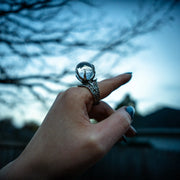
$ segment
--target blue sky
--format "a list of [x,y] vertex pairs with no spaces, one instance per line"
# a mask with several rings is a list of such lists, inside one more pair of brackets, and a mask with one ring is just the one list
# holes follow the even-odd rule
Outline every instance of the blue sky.
[[[97,77],[99,80],[103,79],[103,73],[105,72],[112,71],[114,75],[126,72],[133,72],[132,80],[127,85],[123,86],[109,96],[109,97],[104,100],[109,103],[113,107],[115,107],[117,103],[121,101],[126,94],[129,92],[133,99],[137,101],[137,108],[139,112],[145,115],[159,108],[166,107],[170,107],[180,109],[180,49],[180,5],[172,12],[175,19],[173,22],[167,24],[158,31],[149,34],[136,39],[134,40],[137,44],[141,45],[143,49],[137,53],[133,53],[120,59],[120,63],[114,66],[113,69],[109,69],[107,65],[100,64],[104,67],[99,67],[98,63],[94,63],[97,69]],[[81,13],[87,17],[79,16],[77,20],[83,23],[94,16],[96,19],[96,13],[98,10],[100,16],[97,20],[102,27],[101,32],[105,29],[101,21],[115,26],[119,23],[123,25],[129,23],[133,17],[132,11],[137,7],[137,1],[128,1],[108,0],[94,1],[99,4],[99,8],[89,8],[77,6],[76,10],[82,10]],[[78,61],[86,61],[94,53],[90,51],[84,53],[82,52],[71,54],[67,57],[66,56],[56,57],[44,57],[47,61],[49,66],[53,65],[57,63],[52,72],[58,72],[71,65],[73,71]],[[29,107],[23,105],[22,110],[16,111],[12,110],[11,112],[14,116],[17,124],[21,124],[25,121],[31,119],[35,119],[39,122],[43,122],[42,121],[47,112],[36,103],[32,103]],[[64,80],[75,82],[76,78],[71,76],[70,78],[66,77]],[[35,72],[33,63],[26,71]],[[95,36],[100,37],[102,34],[97,32]],[[91,30],[96,33],[96,28]],[[1,110],[5,112],[7,116],[7,110]],[[64,90],[63,86],[60,90]],[[109,59],[107,63],[111,62]],[[110,58],[114,59],[111,55]],[[54,97],[51,99],[55,99],[55,95]],[[53,101],[49,103],[52,104]]]
[[[180,73],[180,9],[178,6],[173,13],[175,20],[169,24],[165,25],[161,30],[142,37],[137,40],[138,43],[144,46],[144,50],[143,50],[138,53],[131,56],[126,57],[122,60],[121,65],[117,67],[117,72],[126,72],[133,71],[133,77],[131,81],[126,85],[122,87],[109,98],[106,99],[109,101],[117,101],[117,98],[122,99],[124,95],[129,92],[136,101],[137,99],[137,107],[140,112],[144,115],[151,112],[155,110],[166,106],[175,108],[180,109],[180,79],[179,81]],[[127,20],[131,12],[131,10],[137,5],[133,2],[127,1],[120,2],[114,1],[106,1],[107,3],[103,9],[109,13],[108,18],[113,20],[119,17],[120,12],[118,7],[121,7],[125,16],[127,15]]]

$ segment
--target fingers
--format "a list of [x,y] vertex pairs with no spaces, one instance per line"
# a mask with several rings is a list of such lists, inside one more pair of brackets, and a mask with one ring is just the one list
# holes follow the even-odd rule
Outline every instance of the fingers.
[[[98,121],[99,122],[105,119],[115,112],[114,109],[113,109],[106,103],[102,101],[97,105],[92,107],[91,111],[89,113],[89,118],[92,118]],[[133,126],[130,126],[128,130],[126,131],[125,135],[128,137],[132,137],[136,135],[137,133],[137,132]]]
[[101,102],[97,105],[92,107],[89,113],[89,118],[92,118],[98,121],[104,120],[106,118],[111,115],[114,111],[108,104],[102,101],[99,101]]
[[131,127],[130,125],[132,121],[132,119],[130,115],[126,110],[126,107],[122,107],[117,111],[115,112],[103,121],[100,122],[96,124],[96,132],[99,136],[99,141],[102,145],[107,150],[113,146],[122,136],[122,135],[126,133],[129,128]]
[[134,137],[137,133],[136,129],[132,126],[131,125],[125,134],[127,137]]
[[[111,108],[108,104],[103,101],[102,101],[97,105],[92,107],[91,111],[89,113],[89,118],[92,118],[98,121],[99,122],[105,119],[115,112],[114,109]],[[128,137],[132,137],[136,135],[137,133],[136,129],[132,126],[131,125],[125,134]]]
[[122,85],[126,83],[131,79],[132,75],[131,73],[124,73],[126,74],[122,74],[113,78],[104,80],[98,83],[99,87],[100,94],[100,98],[102,99],[109,95],[109,94]]
[[[132,75],[131,73],[124,73],[126,74],[122,74],[113,78],[107,79],[100,82],[98,82],[99,89],[100,93],[100,99],[102,99],[109,95],[109,94],[122,85],[126,83],[131,79]],[[77,97],[76,95],[74,98],[78,98],[82,100],[82,104],[86,103],[88,111],[92,108],[93,101],[93,97],[89,89],[84,87],[78,87]],[[82,97],[79,97],[80,96]]]

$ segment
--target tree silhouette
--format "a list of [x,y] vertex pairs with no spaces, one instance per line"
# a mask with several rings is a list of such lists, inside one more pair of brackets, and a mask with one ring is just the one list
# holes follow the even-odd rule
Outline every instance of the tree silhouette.
[[115,108],[116,110],[123,106],[133,106],[135,109],[135,117],[139,117],[138,116],[140,117],[141,115],[138,110],[137,108],[137,104],[136,100],[133,99],[130,94],[126,94],[124,98],[123,98],[121,102],[119,102]]
[[[100,66],[108,62],[107,56],[112,55],[111,66],[119,63],[123,56],[136,52],[140,48],[133,40],[151,32],[159,30],[166,23],[173,19],[171,16],[171,12],[176,5],[178,1],[171,1],[167,2],[159,1],[154,1],[146,7],[142,2],[137,6],[137,10],[129,25],[116,24],[111,26],[105,23],[98,13],[101,5],[94,4],[89,0],[34,0],[30,1],[26,0],[5,0],[0,2],[0,82],[0,104],[11,107],[16,107],[17,103],[22,103],[26,101],[23,94],[28,93],[40,101],[45,105],[50,94],[56,94],[64,87],[66,88],[76,84],[72,81],[64,81],[68,77],[74,76],[74,69],[75,65],[79,60],[75,58],[78,53],[85,54],[91,52],[91,55],[85,60],[99,65]],[[89,12],[89,16],[84,17],[83,13],[85,8]],[[63,66],[58,70],[57,64],[68,64]],[[102,74],[105,76],[111,76],[110,72]],[[26,95],[27,102],[29,100]],[[98,34],[104,32],[100,35]]]

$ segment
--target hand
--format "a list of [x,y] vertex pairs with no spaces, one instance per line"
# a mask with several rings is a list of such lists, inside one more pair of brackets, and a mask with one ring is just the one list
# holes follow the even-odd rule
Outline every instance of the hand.
[[[46,117],[34,136],[20,156],[14,161],[1,170],[0,177],[7,177],[7,179],[15,178],[24,179],[40,178],[49,179],[56,177],[67,177],[71,176],[73,177],[77,174],[81,173],[94,164],[105,155],[116,142],[125,134],[132,136],[136,134],[135,130],[131,126],[133,110],[129,108],[129,114],[124,106],[115,112],[109,105],[102,101],[97,105],[93,105],[93,98],[89,90],[83,87],[73,87],[61,93],[57,97]],[[131,74],[126,73],[113,78],[98,82],[101,100],[107,96],[113,91],[130,80]],[[97,124],[90,124],[90,118],[95,118],[98,122]]]

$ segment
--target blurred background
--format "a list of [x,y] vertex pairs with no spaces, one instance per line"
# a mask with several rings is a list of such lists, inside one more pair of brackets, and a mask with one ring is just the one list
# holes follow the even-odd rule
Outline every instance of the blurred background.
[[114,109],[124,105],[133,105],[137,111],[133,124],[138,132],[137,138],[129,139],[127,144],[117,143],[105,158],[83,175],[81,179],[92,179],[96,177],[103,179],[124,178],[153,179],[165,178],[178,179],[180,175],[179,169],[180,165],[180,73],[180,4],[178,0],[165,1],[161,0],[125,0],[31,0],[0,0],[0,7],[0,168],[12,160],[22,151],[40,125],[58,93],[78,84],[74,71],[77,64],[82,61],[87,61],[94,64],[96,68],[96,75],[99,81],[103,79],[112,77],[125,72],[133,72],[132,80],[105,99]]

